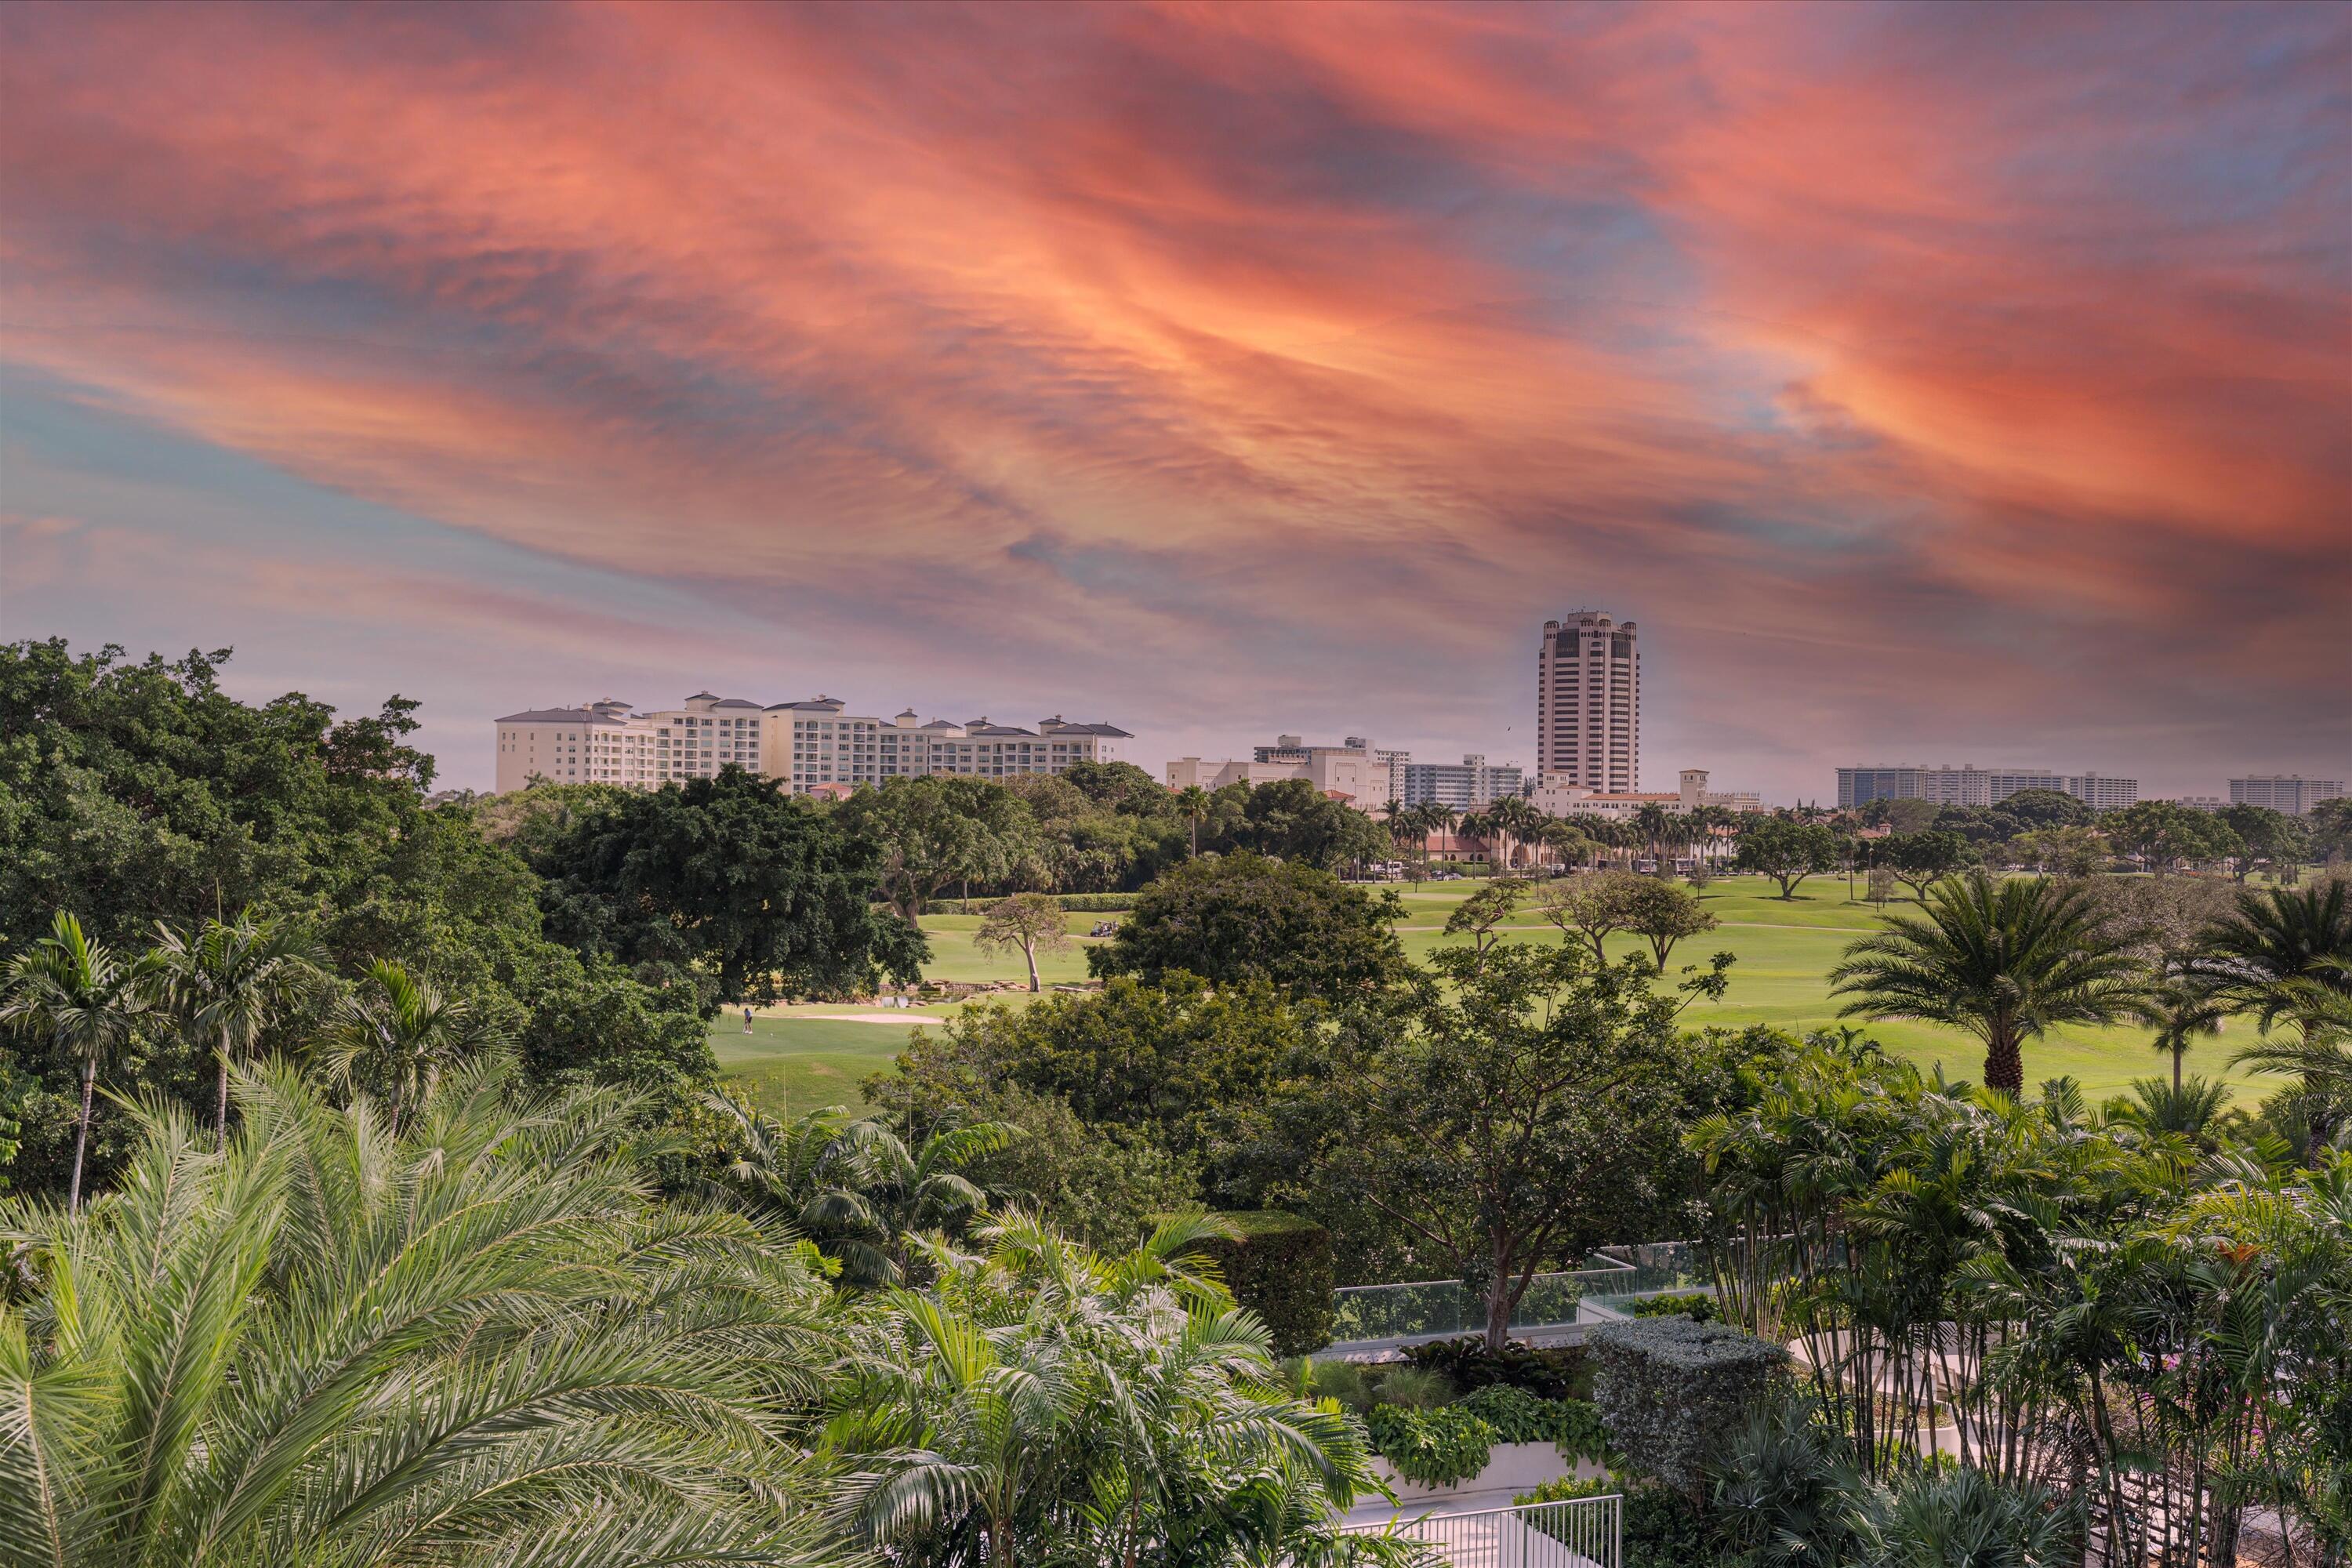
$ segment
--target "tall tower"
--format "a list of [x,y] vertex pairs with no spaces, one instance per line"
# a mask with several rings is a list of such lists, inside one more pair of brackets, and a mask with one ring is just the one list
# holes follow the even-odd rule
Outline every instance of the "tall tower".
[[1545,623],[1538,656],[1537,777],[1557,778],[1602,793],[1626,793],[1639,790],[1639,652],[1635,622],[1614,623],[1608,615],[1584,609]]

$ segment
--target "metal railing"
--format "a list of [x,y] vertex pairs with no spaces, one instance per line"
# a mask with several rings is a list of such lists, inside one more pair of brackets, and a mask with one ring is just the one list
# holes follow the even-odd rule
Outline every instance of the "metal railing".
[[1622,1497],[1612,1495],[1459,1513],[1433,1513],[1391,1522],[1350,1527],[1349,1534],[1382,1534],[1423,1546],[1432,1568],[1622,1568]]

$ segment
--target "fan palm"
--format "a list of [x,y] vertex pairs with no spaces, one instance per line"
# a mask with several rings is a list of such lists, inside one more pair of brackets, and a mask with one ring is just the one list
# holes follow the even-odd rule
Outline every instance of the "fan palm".
[[509,1038],[502,1026],[468,1002],[446,997],[394,961],[378,959],[368,967],[357,994],[345,999],[321,1043],[321,1064],[331,1077],[352,1088],[374,1083],[388,1089],[391,1127],[397,1132],[403,1115],[427,1095],[440,1071],[469,1057],[503,1047]]
[[214,1046],[219,1059],[216,1097],[216,1142],[226,1142],[231,1066],[240,1058],[249,1056],[268,1026],[306,996],[325,979],[318,954],[306,934],[279,919],[257,919],[247,910],[230,921],[210,921],[192,933],[158,925],[159,996],[191,1035]]
[[118,1189],[80,1218],[17,1204],[6,1215],[37,1282],[32,1300],[0,1304],[0,1554],[8,1563],[240,1568],[257,1563],[467,1568],[513,1563],[842,1563],[820,1521],[789,1500],[803,1468],[789,1409],[813,1402],[835,1349],[820,1287],[794,1252],[742,1215],[656,1206],[622,1150],[638,1106],[607,1089],[523,1098],[503,1061],[448,1074],[395,1139],[366,1095],[340,1111],[281,1066],[236,1071],[238,1132],[218,1152],[177,1107],[142,1110],[143,1141]]
[[2214,1142],[2208,1130],[2231,1100],[2228,1085],[2192,1076],[2186,1082],[2151,1078],[2135,1079],[2131,1085],[2133,1099],[2125,1112],[2130,1121],[2152,1131],[2175,1133],[2209,1151]]
[[53,1050],[80,1066],[79,1104],[68,1211],[78,1210],[97,1074],[103,1062],[130,1041],[141,1016],[151,1009],[161,961],[152,952],[125,961],[106,944],[90,942],[74,915],[59,910],[53,918],[51,932],[12,962],[0,1007],[0,1025],[47,1037]]
[[1985,1085],[2014,1095],[2023,1089],[2022,1045],[2054,1026],[2068,1024],[2105,1024],[2144,1014],[2147,990],[2146,968],[2129,948],[2130,933],[2106,930],[2086,888],[2032,878],[1999,881],[1980,873],[1934,884],[1927,889],[1921,915],[1890,916],[1884,931],[1856,939],[1830,973],[1832,994],[1853,996],[1840,1015],[1932,1022],[1963,1029],[1985,1044]]

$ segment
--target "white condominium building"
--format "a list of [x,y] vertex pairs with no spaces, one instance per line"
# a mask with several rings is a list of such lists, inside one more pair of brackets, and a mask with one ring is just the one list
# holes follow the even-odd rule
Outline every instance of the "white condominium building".
[[1408,763],[1405,767],[1405,787],[1400,798],[1406,805],[1443,804],[1465,811],[1483,810],[1498,798],[1523,794],[1524,773],[1516,763],[1489,763],[1483,754],[1465,754],[1460,763]]
[[1916,764],[1845,767],[1838,769],[1838,805],[1847,809],[1882,799],[1911,798],[1960,806],[1990,806],[2024,790],[2046,790],[2069,795],[2099,812],[2134,805],[2138,798],[2137,779],[2105,776],[2093,773],[2063,775],[2047,768],[2011,768]]
[[1608,615],[1585,609],[1545,624],[1538,651],[1538,752],[1534,772],[1538,778],[1558,777],[1599,792],[1632,793],[1639,790],[1640,658],[1635,622],[1614,623]]
[[2305,816],[2323,801],[2343,796],[2347,793],[2344,780],[2305,779],[2300,775],[2273,775],[2244,776],[2229,780],[2230,804],[2269,807],[2291,816]]
[[789,784],[793,793],[877,784],[888,777],[946,773],[993,777],[1062,772],[1074,763],[1112,761],[1129,733],[1108,723],[1071,723],[1056,716],[1029,729],[980,720],[921,721],[911,708],[892,719],[845,715],[844,701],[827,697],[768,706],[704,691],[672,710],[635,711],[631,704],[608,699],[573,708],[527,710],[495,720],[498,792],[521,789],[536,778],[553,783],[605,783],[642,789],[714,774],[730,763]]

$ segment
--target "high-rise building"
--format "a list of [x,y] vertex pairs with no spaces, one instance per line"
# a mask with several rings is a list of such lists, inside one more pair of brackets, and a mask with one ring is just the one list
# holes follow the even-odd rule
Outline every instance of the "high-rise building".
[[796,795],[877,784],[889,777],[951,773],[997,777],[1033,773],[1059,773],[1076,762],[1117,760],[1118,742],[1133,737],[1109,723],[1069,723],[1057,715],[1029,729],[980,720],[920,721],[912,708],[889,720],[845,715],[844,701],[827,697],[767,706],[703,691],[676,710],[638,712],[631,704],[609,699],[572,708],[527,710],[495,720],[498,792],[521,789],[536,777],[554,783],[604,783],[646,789],[714,774],[730,763],[787,784]]
[[1545,623],[1538,655],[1537,776],[1601,792],[1624,793],[1640,790],[1640,659],[1635,622],[1614,623],[1608,615],[1587,609]]
[[1881,799],[1921,799],[1942,805],[1987,807],[2023,790],[2045,790],[2069,795],[2099,812],[2129,805],[2138,800],[2137,779],[2110,777],[2092,773],[2065,775],[2046,768],[1979,768],[1970,763],[1960,767],[1916,765],[1847,766],[1838,769],[1838,803],[1841,807],[1855,807]]
[[1467,811],[1481,810],[1500,797],[1523,794],[1524,774],[1517,763],[1489,764],[1482,754],[1466,754],[1460,764],[1408,763],[1404,766],[1405,783],[1401,800],[1408,806],[1435,802]]
[[2344,780],[2305,779],[2300,775],[2273,775],[2244,776],[2229,780],[2230,804],[2264,806],[2293,816],[2304,816],[2323,801],[2343,796],[2347,793]]

